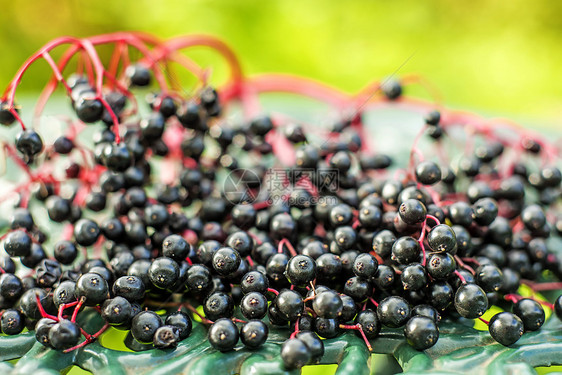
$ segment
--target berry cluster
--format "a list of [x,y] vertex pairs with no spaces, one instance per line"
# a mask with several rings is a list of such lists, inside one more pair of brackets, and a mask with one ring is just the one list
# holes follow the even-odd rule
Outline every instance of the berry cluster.
[[[320,362],[324,351],[323,338],[334,338],[346,330],[355,330],[369,348],[383,327],[403,329],[405,340],[418,351],[430,348],[438,342],[440,320],[480,319],[492,304],[512,305],[512,312],[501,312],[488,321],[490,335],[502,345],[513,345],[525,331],[538,330],[545,321],[545,305],[562,320],[562,297],[553,305],[534,296],[525,299],[517,293],[523,283],[535,290],[562,289],[560,283],[541,283],[545,277],[562,278],[562,258],[552,251],[549,238],[561,236],[559,150],[538,136],[507,122],[494,124],[465,113],[434,109],[435,104],[423,104],[401,96],[408,79],[375,84],[353,98],[303,79],[271,75],[245,79],[232,52],[222,43],[209,37],[183,37],[164,42],[143,34],[117,33],[84,39],[62,38],[49,43],[25,63],[1,99],[0,122],[6,126],[18,121],[23,129],[13,146],[4,142],[3,149],[25,174],[26,180],[12,191],[18,197],[3,244],[6,254],[0,258],[1,332],[13,336],[28,327],[42,345],[67,352],[86,346],[110,327],[129,331],[136,341],[162,349],[172,348],[191,334],[193,318],[208,326],[209,343],[220,352],[233,350],[240,340],[247,349],[260,348],[267,340],[270,325],[287,328],[288,336],[279,353],[288,369]],[[75,116],[67,119],[68,131],[46,146],[37,132],[25,126],[14,103],[15,91],[26,69],[42,57],[56,73],[39,100],[36,119],[59,82],[68,93]],[[409,106],[424,114],[424,124],[412,147],[407,168],[398,167],[390,155],[376,153],[361,120],[362,111],[374,102]],[[354,109],[353,116],[344,116],[326,133],[282,115],[261,115],[256,92],[288,91],[323,100],[342,110]],[[198,44],[214,48],[226,58],[232,71],[231,83],[218,91],[209,86],[207,72],[178,51]],[[166,67],[171,63],[179,64],[195,74],[200,82],[187,95]],[[97,333],[86,333],[76,321],[83,309],[96,309],[107,324]],[[466,129],[465,152],[455,164],[445,142],[458,129]],[[146,95],[147,114],[140,114],[134,89],[157,86],[156,92]],[[114,54],[107,69],[101,62],[94,46],[114,43]],[[223,115],[234,102],[241,102],[245,118],[234,125]],[[272,170],[284,172],[275,176],[283,193],[277,197],[262,188]],[[63,227],[62,233],[48,233],[35,222],[38,214]],[[92,146],[79,136],[87,124],[97,124]],[[64,79],[63,71],[74,55],[78,56],[77,72]],[[57,64],[49,53],[62,44],[70,45]],[[228,190],[220,179],[226,174],[244,189]],[[433,153],[422,154],[419,144],[423,138],[433,140]],[[137,49],[144,57],[130,63],[129,48]]]

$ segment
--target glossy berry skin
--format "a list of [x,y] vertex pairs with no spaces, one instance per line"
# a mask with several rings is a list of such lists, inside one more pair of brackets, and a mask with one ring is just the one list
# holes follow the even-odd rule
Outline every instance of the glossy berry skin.
[[153,341],[154,346],[159,349],[170,349],[175,348],[180,340],[179,328],[169,325],[165,325],[160,327],[155,331]]
[[318,317],[314,319],[313,326],[314,330],[320,337],[327,338],[333,338],[339,335],[341,331],[339,327],[339,323],[337,319],[332,319]]
[[352,320],[356,315],[358,311],[358,307],[354,300],[350,297],[344,294],[340,296],[342,303],[342,308],[341,313],[338,318],[339,322],[345,323]]
[[1,332],[7,335],[16,335],[20,333],[23,329],[25,327],[24,318],[23,314],[19,311],[15,309],[8,309],[3,311],[0,321]]
[[104,302],[108,297],[109,290],[107,281],[103,277],[96,273],[85,273],[77,280],[75,288],[75,295],[77,299],[84,297],[86,298],[85,304],[88,306],[94,306]]
[[311,358],[308,364],[315,364],[319,363],[322,358],[324,354],[324,346],[323,342],[316,333],[309,331],[302,331],[297,334],[296,338],[304,342],[310,351]]
[[528,230],[535,231],[541,229],[546,223],[546,218],[545,214],[543,210],[539,205],[533,204],[525,208],[521,213],[521,219]]
[[238,268],[240,266],[241,260],[240,254],[235,250],[231,248],[227,247],[223,247],[216,251],[212,259],[212,265],[214,269],[218,274],[222,276],[226,276],[235,272]]
[[51,347],[49,339],[49,332],[53,326],[57,323],[56,321],[48,318],[41,318],[37,323],[35,327],[35,336],[37,341],[44,346]]
[[434,320],[423,316],[414,316],[409,319],[404,328],[404,335],[408,343],[417,350],[425,350],[435,345],[439,337],[439,331],[437,325]]
[[435,280],[429,284],[425,292],[425,294],[428,299],[429,303],[433,306],[439,311],[445,310],[453,301],[454,297],[454,293],[453,289],[449,283],[443,280]]
[[348,250],[352,248],[355,244],[357,239],[357,235],[354,229],[350,226],[340,226],[335,230],[334,235],[334,240],[338,247],[343,250]]
[[358,219],[362,227],[373,230],[379,227],[381,223],[382,219],[382,212],[379,207],[372,205],[367,205],[359,208],[359,215]]
[[235,250],[239,253],[241,257],[249,256],[253,248],[253,241],[247,233],[243,231],[237,231],[228,236],[225,243],[227,247],[229,247]]
[[94,123],[101,120],[104,112],[104,107],[100,100],[95,98],[91,97],[87,94],[82,94],[77,100],[74,104],[74,108],[77,116],[82,122],[87,123]]
[[456,262],[452,255],[447,253],[435,253],[430,256],[427,263],[426,268],[429,275],[435,279],[445,279],[449,277],[455,271],[456,267]]
[[427,236],[428,243],[432,250],[440,252],[445,252],[452,253],[457,246],[457,240],[455,232],[452,228],[445,224],[441,224],[432,228],[429,232]]
[[524,298],[515,303],[513,307],[513,313],[519,317],[523,323],[525,331],[536,331],[544,324],[545,320],[545,314],[544,310],[541,305],[537,302],[533,300],[528,298]]
[[396,240],[394,233],[389,230],[385,229],[377,233],[373,239],[372,247],[376,254],[384,258],[388,257],[391,253],[393,244]]
[[419,261],[421,249],[418,242],[413,238],[408,236],[397,238],[392,247],[392,256],[398,263],[403,264],[407,264]]
[[13,274],[8,273],[4,273],[0,275],[0,296],[7,300],[13,300],[18,298],[22,295],[24,291],[24,287],[20,278]]
[[53,196],[48,197],[45,203],[49,217],[53,221],[58,222],[62,222],[69,218],[71,209],[70,202],[67,200],[60,197],[56,195],[51,195]]
[[223,292],[215,292],[210,295],[206,299],[203,304],[204,313],[207,318],[214,321],[220,318],[228,318],[232,317],[234,309],[234,304],[233,300],[231,296]]
[[312,301],[312,307],[315,313],[319,316],[323,318],[335,318],[339,317],[342,313],[343,306],[343,302],[339,294],[331,290],[327,290],[317,294]]
[[292,217],[287,213],[279,213],[272,218],[270,222],[270,230],[274,238],[280,240],[284,238],[290,238],[293,236],[296,229],[296,224]]
[[191,334],[192,328],[192,321],[189,315],[181,311],[177,311],[172,313],[167,316],[165,321],[165,325],[169,326],[173,326],[178,329],[179,339],[180,341],[185,339]]
[[377,315],[374,311],[370,309],[366,309],[359,312],[356,317],[354,323],[361,325],[366,337],[369,339],[374,339],[378,336],[381,329],[381,324]]
[[235,347],[238,342],[239,338],[239,332],[237,326],[229,319],[223,318],[214,322],[209,329],[208,334],[209,342],[212,347],[222,352],[226,352],[231,350]]
[[148,276],[150,280],[153,285],[160,289],[166,289],[171,287],[175,284],[178,279],[179,275],[179,267],[177,263],[173,259],[166,257],[161,257],[154,260],[151,265],[148,271]]
[[293,338],[285,341],[281,348],[281,356],[285,368],[290,370],[295,369],[300,369],[311,361],[312,356],[310,350],[306,344],[301,340],[297,338]]
[[477,283],[484,291],[489,292],[497,292],[501,288],[503,281],[503,275],[499,268],[495,266],[491,265],[483,265],[478,267],[476,271],[476,279]]
[[362,253],[364,254],[360,254],[355,258],[352,269],[354,274],[359,277],[369,280],[375,275],[378,268],[378,262],[375,257],[367,253]]
[[266,341],[268,336],[269,331],[268,327],[265,323],[260,320],[250,320],[241,328],[240,333],[240,338],[245,347],[251,349],[257,349],[263,345]]
[[55,259],[59,262],[64,265],[68,265],[73,263],[76,258],[78,254],[78,251],[75,245],[70,241],[64,241],[64,240],[56,243],[54,247],[54,253]]
[[119,296],[125,298],[130,301],[137,301],[141,300],[144,296],[145,290],[145,286],[141,279],[135,276],[122,276],[113,283],[112,290],[115,296]]
[[209,269],[205,266],[196,264],[191,267],[187,270],[185,283],[187,288],[195,292],[201,292],[207,290],[211,286],[212,280],[211,274]]
[[269,286],[269,281],[265,274],[261,272],[257,271],[251,271],[244,275],[240,284],[243,293],[257,292],[260,293],[265,294]]
[[4,248],[7,254],[12,257],[25,257],[31,253],[32,241],[28,234],[21,230],[17,230],[7,234],[4,244]]
[[275,301],[274,300],[275,304],[281,316],[285,319],[289,321],[295,321],[300,315],[301,317],[304,307],[304,303],[302,297],[297,292],[290,290],[281,290]]
[[40,153],[43,149],[43,142],[41,138],[35,131],[29,129],[18,133],[15,143],[17,150],[23,154],[26,158],[31,159],[36,155]]
[[395,278],[395,273],[393,268],[386,265],[380,265],[377,270],[373,282],[375,286],[381,289],[385,289],[389,288],[393,285]]
[[468,283],[460,286],[456,292],[454,302],[455,308],[460,315],[468,319],[474,319],[483,315],[488,308],[488,299],[484,290],[475,284]]
[[406,300],[397,296],[390,296],[381,301],[377,309],[377,315],[381,323],[385,326],[393,328],[397,328],[402,326],[409,320],[411,313],[410,306]]
[[127,67],[126,72],[126,77],[130,80],[131,86],[144,87],[150,85],[151,79],[151,74],[148,68],[141,64],[135,64]]
[[76,283],[73,281],[67,280],[62,282],[57,286],[53,292],[53,302],[57,308],[64,304],[70,303],[76,300],[75,293],[75,287]]
[[441,319],[441,317],[438,312],[433,306],[425,304],[420,304],[422,305],[416,305],[416,306],[412,308],[412,317],[415,316],[423,316],[431,319],[436,323],[438,323]]
[[92,245],[96,242],[99,237],[100,233],[100,229],[98,225],[94,221],[87,219],[80,219],[75,223],[74,228],[74,235],[76,242],[80,245],[84,246],[88,246]]
[[313,280],[316,276],[316,264],[314,260],[310,257],[305,255],[296,255],[290,259],[286,267],[284,275],[288,279],[290,283],[296,286],[302,286],[306,285]]
[[142,311],[133,317],[131,324],[131,333],[134,339],[141,343],[146,344],[153,342],[154,335],[157,329],[163,325],[161,318],[155,312],[151,311]]
[[498,214],[498,207],[497,203],[494,199],[490,198],[481,198],[474,203],[472,207],[473,213],[473,219],[478,225],[483,226],[487,226],[491,224],[496,218]]
[[449,206],[449,217],[451,221],[455,225],[460,225],[468,228],[473,222],[472,215],[473,215],[472,208],[465,202],[460,201],[455,203],[454,203]]
[[425,161],[418,164],[415,171],[416,179],[419,183],[426,185],[433,185],[441,180],[441,170],[437,164],[429,161]]
[[19,308],[22,313],[28,318],[38,320],[42,318],[37,303],[37,297],[39,297],[40,302],[44,305],[47,301],[47,294],[44,289],[38,288],[33,288],[26,291],[21,297],[19,301]]
[[188,257],[191,249],[191,245],[182,237],[178,235],[174,234],[166,237],[162,244],[162,252],[163,256],[171,258],[178,262],[184,261],[186,257]]
[[414,263],[407,266],[402,270],[402,274],[400,276],[402,284],[405,290],[419,290],[427,284],[427,274],[425,269],[420,263]]
[[369,282],[366,280],[355,276],[348,279],[344,285],[344,288],[343,292],[347,295],[353,298],[355,301],[360,302],[364,300],[371,295],[372,288]]
[[426,208],[424,204],[418,200],[414,199],[408,199],[400,205],[398,212],[402,221],[409,225],[413,225],[421,223],[425,220],[427,212]]
[[243,297],[240,303],[240,310],[243,315],[248,319],[260,319],[264,317],[267,313],[268,305],[266,297],[262,294],[257,292],[250,292]]
[[495,315],[490,319],[489,326],[489,330],[490,334],[496,341],[505,346],[510,346],[520,339],[524,332],[524,325],[520,318],[514,314],[507,312],[502,312]]
[[124,172],[127,168],[131,166],[132,159],[132,155],[126,145],[122,144],[108,144],[103,151],[104,164],[112,171],[117,172]]
[[49,342],[52,347],[57,350],[63,350],[71,348],[77,345],[81,337],[81,333],[78,325],[66,319],[63,319],[56,324],[50,329],[49,334]]
[[120,296],[114,298],[106,300],[103,304],[101,310],[101,314],[102,318],[112,325],[120,325],[125,323],[131,319],[132,307],[128,300]]

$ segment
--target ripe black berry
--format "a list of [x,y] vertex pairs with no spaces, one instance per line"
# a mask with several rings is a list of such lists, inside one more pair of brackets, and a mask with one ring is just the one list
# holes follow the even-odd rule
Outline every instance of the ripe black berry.
[[427,274],[425,268],[421,264],[417,263],[412,263],[404,268],[400,276],[402,284],[405,290],[419,290],[427,284]]
[[505,346],[509,346],[518,341],[524,332],[524,325],[520,318],[514,314],[507,312],[501,312],[492,317],[489,323],[489,330],[490,334],[496,341]]
[[282,290],[279,294],[275,300],[275,304],[279,312],[283,318],[289,321],[295,321],[300,315],[301,317],[304,307],[304,303],[302,298],[297,292],[290,290]]
[[243,315],[248,319],[261,319],[266,315],[268,306],[267,300],[263,294],[256,292],[250,292],[243,297],[240,303],[240,310]]
[[342,314],[343,306],[343,302],[339,294],[331,290],[327,290],[319,293],[315,296],[312,302],[312,307],[315,313],[319,316],[323,318],[338,318]]
[[94,221],[87,219],[81,219],[75,223],[74,228],[74,235],[76,242],[80,245],[85,246],[89,246],[94,244],[98,239],[100,234],[100,230],[98,226]]
[[81,336],[80,330],[77,324],[70,321],[66,319],[61,320],[50,328],[49,333],[48,339],[51,346],[55,349],[59,350],[63,350],[68,349],[77,345]]
[[356,317],[354,322],[362,327],[366,337],[369,339],[375,339],[379,334],[381,327],[378,316],[374,311],[370,309],[366,309],[359,312]]
[[1,332],[7,335],[15,335],[19,334],[23,330],[25,326],[24,317],[18,310],[14,309],[8,309],[4,310],[0,320],[0,324]]
[[242,342],[247,348],[252,349],[256,349],[262,346],[266,342],[268,335],[269,331],[268,327],[265,323],[260,320],[250,320],[241,328],[240,333],[240,337]]
[[478,284],[484,291],[489,292],[497,292],[501,288],[503,281],[503,276],[501,271],[496,267],[492,265],[483,265],[476,270],[476,280]]
[[7,234],[6,239],[4,243],[4,248],[6,252],[12,257],[24,257],[30,254],[32,245],[32,241],[28,234],[21,230],[17,230]]
[[186,338],[191,334],[192,328],[192,321],[189,315],[185,313],[180,311],[176,311],[168,315],[165,321],[165,325],[169,326],[173,326],[178,329],[179,339],[180,341]]
[[455,232],[452,228],[445,224],[441,224],[432,228],[428,234],[428,238],[427,236],[429,246],[435,251],[452,253],[457,246],[457,240]]
[[209,342],[214,348],[223,352],[229,351],[233,349],[236,345],[238,341],[239,337],[239,332],[237,326],[229,319],[223,318],[214,322],[211,326],[208,333]]
[[397,296],[390,296],[381,301],[377,309],[377,315],[381,323],[387,327],[396,328],[403,326],[409,319],[411,314],[410,306],[406,300]]
[[108,297],[108,283],[103,277],[96,273],[85,273],[77,280],[75,288],[75,295],[79,300],[82,296],[86,298],[85,304],[89,306],[93,306],[104,302]]
[[401,264],[407,264],[419,261],[421,249],[418,242],[410,236],[401,237],[395,241],[392,247],[392,257]]
[[523,298],[513,305],[513,313],[520,318],[524,325],[525,331],[536,331],[544,324],[545,320],[545,314],[544,310],[541,305],[537,302],[531,299],[527,298]]
[[241,260],[240,254],[235,250],[231,248],[227,247],[223,247],[216,251],[212,259],[212,265],[214,269],[219,275],[226,276],[235,272],[238,268],[240,266]]
[[43,149],[43,142],[41,138],[35,131],[31,130],[26,130],[19,133],[16,138],[16,146],[17,150],[21,152],[24,156],[24,157],[30,161],[32,160],[34,156],[41,152]]
[[175,284],[178,279],[179,275],[179,267],[177,263],[173,259],[166,257],[161,257],[154,260],[151,265],[148,271],[148,276],[152,284],[158,288],[163,289],[169,288]]
[[435,345],[439,337],[439,331],[437,325],[434,320],[423,316],[414,316],[409,319],[404,328],[404,335],[408,344],[418,350],[425,350]]
[[414,199],[408,199],[401,204],[398,211],[401,219],[407,224],[412,225],[420,223],[424,221],[427,213],[426,208],[423,203],[418,200]]
[[465,284],[459,287],[456,292],[454,302],[455,307],[458,313],[462,316],[469,319],[474,319],[483,315],[488,308],[488,299],[484,291],[477,284]]
[[285,272],[285,277],[294,285],[299,286],[303,286],[315,279],[316,273],[316,265],[314,260],[308,256],[304,255],[297,255],[292,257],[287,264]]
[[101,310],[101,314],[102,318],[112,325],[120,325],[125,323],[131,319],[132,309],[131,305],[128,300],[122,297],[118,296],[112,299],[107,299],[103,304]]
[[426,185],[433,185],[441,180],[441,170],[439,166],[433,162],[425,161],[418,164],[415,171],[416,178],[419,183]]
[[153,342],[154,335],[157,329],[163,325],[160,317],[155,312],[151,311],[142,311],[133,317],[131,325],[131,333],[134,339],[141,343],[145,344]]
[[283,361],[284,366],[288,369],[299,369],[309,363],[312,357],[311,352],[307,345],[301,340],[297,338],[293,338],[288,340],[283,343],[281,350],[281,357]]

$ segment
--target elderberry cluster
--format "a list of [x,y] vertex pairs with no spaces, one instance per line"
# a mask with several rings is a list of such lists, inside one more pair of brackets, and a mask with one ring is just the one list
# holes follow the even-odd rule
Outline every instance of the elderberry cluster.
[[[352,120],[337,123],[324,143],[313,142],[317,135],[303,126],[262,115],[233,126],[221,117],[223,106],[216,91],[208,85],[187,101],[161,92],[145,97],[149,113],[140,117],[128,111],[130,98],[118,90],[106,91],[101,99],[87,76],[74,75],[67,80],[73,108],[80,122],[101,124],[93,139],[93,163],[71,161],[63,181],[47,175],[33,175],[34,192],[30,200],[23,188],[2,243],[6,254],[0,258],[0,283],[1,331],[11,336],[29,328],[43,346],[71,352],[93,341],[109,327],[128,331],[138,343],[162,349],[172,348],[191,334],[194,317],[208,328],[209,343],[224,353],[241,345],[252,350],[265,344],[271,326],[288,331],[280,354],[287,369],[320,362],[324,352],[323,341],[351,329],[364,339],[368,349],[383,329],[401,329],[408,344],[421,351],[438,343],[440,322],[481,318],[493,303],[513,310],[494,315],[488,323],[491,336],[504,346],[514,344],[525,331],[538,330],[545,321],[544,300],[521,297],[517,292],[523,283],[538,291],[545,276],[562,279],[562,258],[552,251],[549,238],[562,235],[562,217],[556,209],[561,197],[561,173],[539,142],[525,137],[517,146],[484,132],[480,143],[458,162],[423,160],[415,144],[408,169],[400,170],[390,155],[364,152],[365,141]],[[57,138],[46,150],[37,132],[27,129],[16,138],[16,148],[28,163],[35,161],[54,166],[87,149],[72,131]],[[295,157],[283,170],[299,178],[281,181],[285,194],[275,201],[260,187],[285,153]],[[426,111],[424,131],[439,149],[451,124],[436,111]],[[151,85],[151,70],[139,63],[126,68],[127,87],[143,87]],[[83,309],[95,309],[107,324],[97,333],[86,333],[76,321]],[[61,234],[48,232],[35,223],[38,214],[64,226]],[[224,174],[236,177],[245,194],[228,194],[221,179]],[[403,89],[397,81],[382,87],[387,101],[400,100]],[[8,109],[0,108],[0,123],[9,124],[16,120]],[[562,297],[551,307],[562,320]],[[284,138],[282,150],[271,135]],[[126,131],[116,135],[116,119]]]

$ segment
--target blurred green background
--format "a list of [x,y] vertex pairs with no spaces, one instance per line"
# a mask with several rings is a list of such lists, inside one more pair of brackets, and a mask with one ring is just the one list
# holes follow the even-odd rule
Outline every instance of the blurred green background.
[[[287,72],[312,77],[351,92],[358,90],[369,81],[391,74],[413,53],[411,60],[401,69],[399,73],[419,73],[437,86],[448,105],[493,114],[511,115],[523,121],[552,126],[561,125],[560,119],[562,99],[562,47],[562,2],[542,0],[483,1],[479,0],[456,2],[448,0],[429,1],[289,0],[250,1],[188,0],[91,0],[39,0],[17,1],[0,0],[0,42],[3,47],[0,85],[5,87],[23,60],[50,39],[62,35],[85,36],[119,30],[141,30],[165,37],[197,32],[209,33],[222,38],[234,48],[247,72]],[[22,90],[39,90],[45,82],[49,72],[44,63],[42,68],[34,68],[25,79]],[[423,96],[423,90],[413,89],[410,93]],[[216,64],[209,57],[205,63]]]

